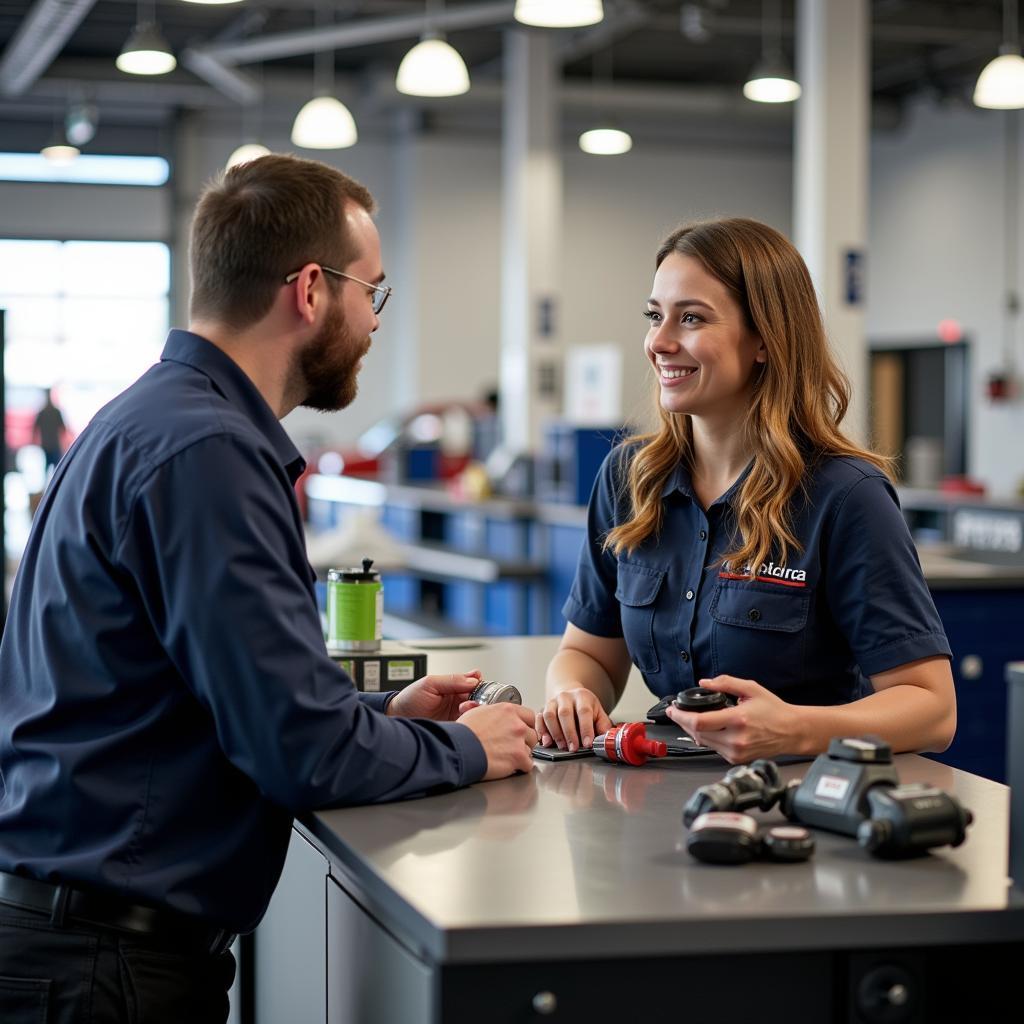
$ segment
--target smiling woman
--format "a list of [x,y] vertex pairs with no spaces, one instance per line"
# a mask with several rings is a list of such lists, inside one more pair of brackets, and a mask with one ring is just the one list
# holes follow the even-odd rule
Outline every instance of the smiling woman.
[[829,350],[811,278],[798,252],[778,231],[752,220],[729,219],[687,226],[669,235],[657,253],[655,278],[644,315],[649,323],[643,351],[656,376],[659,429],[629,438],[607,457],[590,500],[588,535],[564,612],[569,624],[548,672],[548,702],[537,721],[543,743],[574,748],[610,726],[609,712],[621,694],[632,662],[658,697],[701,684],[739,697],[738,706],[698,716],[671,708],[668,715],[697,739],[732,761],[823,751],[831,736],[876,733],[900,750],[945,749],[956,725],[948,645],[887,474],[888,460],[854,444],[840,431],[850,391]]

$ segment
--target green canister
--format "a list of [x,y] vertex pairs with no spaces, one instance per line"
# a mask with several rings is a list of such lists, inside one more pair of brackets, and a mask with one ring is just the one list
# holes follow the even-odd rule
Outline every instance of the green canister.
[[380,573],[372,569],[373,561],[364,557],[361,568],[329,569],[327,576],[327,617],[328,627],[327,644],[330,649],[351,651],[375,651],[380,648],[382,633],[383,594]]

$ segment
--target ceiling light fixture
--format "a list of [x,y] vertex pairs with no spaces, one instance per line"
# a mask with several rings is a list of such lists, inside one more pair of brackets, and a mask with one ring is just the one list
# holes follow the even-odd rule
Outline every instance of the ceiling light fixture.
[[185,2],[200,5],[207,5],[211,6],[220,5],[227,5],[241,2],[241,0],[182,0]]
[[[322,50],[315,53],[314,76],[317,96],[305,104],[296,117],[291,130],[291,141],[298,147],[310,149],[338,149],[352,147],[358,140],[357,128],[352,114],[342,102],[328,94],[333,91],[334,50]],[[321,5],[318,9],[317,23],[325,23],[325,8]]]
[[[583,132],[579,137],[578,144],[583,152],[594,155],[620,155],[632,150],[633,140],[629,133],[607,118],[599,118],[597,125]],[[594,54],[592,65],[592,82],[595,108],[600,105],[598,88],[601,84],[607,89],[611,87],[613,51],[610,47],[604,51]]]
[[59,138],[42,148],[41,155],[50,163],[56,166],[68,165],[80,156],[80,150],[76,147]]
[[[225,169],[268,155],[271,151],[264,145],[256,141],[261,133],[262,111],[262,98],[257,102],[242,105],[242,142],[230,154],[225,165]],[[254,69],[254,74],[260,96],[263,97],[263,66],[260,62]]]
[[604,16],[602,0],[515,0],[514,17],[520,23],[533,26],[555,28],[582,27],[602,22]]
[[1004,26],[1003,42],[1000,48],[1000,54],[989,62],[979,76],[973,94],[973,101],[977,106],[988,109],[1016,109],[1024,107],[1024,59],[1021,55],[1019,41],[1017,0],[1003,0]]
[[137,23],[116,60],[116,67],[123,72],[138,75],[159,75],[168,73],[174,69],[177,63],[167,43],[160,32],[155,19],[155,2],[139,0],[138,7]]
[[[259,143],[243,143],[234,150],[230,155],[225,165],[226,169],[242,163],[248,162],[263,156],[269,155],[271,151],[265,146]],[[190,2],[198,2],[198,0],[190,0]]]
[[460,54],[437,33],[425,34],[420,42],[407,52],[400,64],[396,78],[396,89],[406,95],[430,97],[456,96],[466,93],[471,86],[468,71]]
[[579,138],[579,145],[581,150],[589,154],[600,155],[618,155],[628,152],[633,146],[632,138],[628,132],[612,126],[605,126],[590,129],[582,133]]
[[801,89],[783,55],[781,42],[782,24],[780,0],[762,0],[762,57],[751,73],[743,88],[743,95],[752,101],[764,103],[786,103],[795,101],[801,94]]

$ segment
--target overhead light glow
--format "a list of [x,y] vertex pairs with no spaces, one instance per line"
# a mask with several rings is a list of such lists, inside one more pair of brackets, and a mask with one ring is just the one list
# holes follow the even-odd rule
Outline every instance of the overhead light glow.
[[514,18],[521,23],[533,26],[556,28],[579,27],[600,23],[604,17],[602,0],[517,0],[514,10]]
[[743,87],[743,95],[752,101],[764,103],[786,103],[793,102],[801,96],[801,86],[796,82],[791,73],[780,61],[775,63],[761,63],[756,67]]
[[1024,61],[1018,48],[1011,44],[1005,44],[1001,47],[1000,55],[989,62],[979,76],[973,94],[973,102],[980,107],[990,109],[1013,109],[1024,108]]
[[358,134],[354,118],[346,106],[332,96],[319,96],[306,103],[295,118],[291,133],[291,140],[296,146],[309,149],[337,149],[350,147],[357,142]]
[[227,5],[241,2],[241,0],[182,0],[185,2],[200,5],[208,5],[212,6],[217,5]]
[[176,67],[176,60],[155,23],[139,24],[124,45],[116,61],[117,68],[126,73],[140,75],[159,75],[168,73]]
[[80,150],[76,147],[67,143],[55,142],[44,147],[41,151],[41,155],[51,164],[55,166],[62,166],[70,164],[80,156]]
[[425,38],[406,53],[398,69],[395,88],[401,93],[414,96],[437,97],[461,95],[470,89],[469,75],[464,60],[454,48],[440,37]]
[[581,150],[587,153],[597,155],[618,155],[628,152],[632,147],[632,138],[626,131],[612,127],[600,127],[583,132],[579,138],[579,145]]
[[[244,143],[236,148],[230,155],[226,163],[226,168],[230,168],[238,164],[245,163],[263,156],[268,155],[271,151],[266,147],[258,143]],[[191,2],[196,2],[196,0],[191,0]]]

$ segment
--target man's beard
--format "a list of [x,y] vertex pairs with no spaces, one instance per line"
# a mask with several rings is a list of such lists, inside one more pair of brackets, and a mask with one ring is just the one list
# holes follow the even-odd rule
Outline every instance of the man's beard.
[[320,331],[299,354],[297,371],[305,391],[305,396],[300,405],[320,411],[331,412],[347,407],[356,398],[358,363],[369,347],[369,338],[362,342],[349,331],[339,304],[332,303]]

